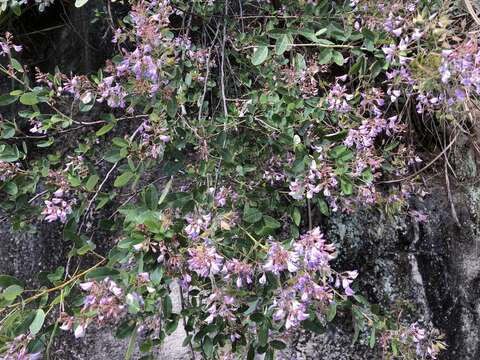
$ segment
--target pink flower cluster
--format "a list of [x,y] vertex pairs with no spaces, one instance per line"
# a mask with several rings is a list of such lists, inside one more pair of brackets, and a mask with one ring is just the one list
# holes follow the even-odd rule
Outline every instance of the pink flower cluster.
[[205,278],[210,275],[214,275],[220,272],[222,268],[223,256],[219,255],[216,250],[214,246],[202,244],[194,248],[190,248],[188,251],[189,257],[188,262],[187,260],[189,270],[190,270],[196,273],[201,277]]
[[332,191],[337,187],[338,183],[335,172],[332,166],[328,164],[325,158],[321,153],[317,160],[313,160],[311,161],[309,170],[304,179],[297,179],[291,182],[289,186],[290,190],[289,195],[295,199],[300,200],[305,197],[309,199],[313,198],[315,194],[322,193],[326,198],[330,198],[334,203],[334,199],[332,196]]
[[233,259],[225,262],[225,263],[221,273],[225,273],[224,280],[227,281],[235,279],[235,283],[238,289],[243,287],[243,286],[252,284],[254,275],[253,269],[252,265],[246,262],[241,261],[237,259]]
[[170,142],[171,138],[167,133],[168,129],[162,126],[158,123],[156,123],[149,121],[145,121],[140,128],[140,132],[142,140],[142,146],[145,148],[143,152],[153,158],[156,159],[162,156],[165,148],[166,143]]
[[393,340],[399,344],[397,347],[403,346],[402,352],[417,356],[423,358],[436,359],[439,353],[447,347],[441,339],[436,330],[428,331],[417,323],[413,323],[408,326],[402,326],[397,330],[382,333],[380,340],[381,345],[385,350]]
[[188,214],[186,217],[187,225],[184,230],[188,237],[193,240],[198,238],[202,232],[207,230],[211,223],[212,217],[211,213],[202,213],[198,213]]
[[112,280],[107,278],[100,282],[91,281],[80,284],[80,288],[87,293],[84,299],[83,306],[80,313],[96,314],[92,317],[86,317],[77,321],[76,318],[67,314],[62,314],[60,319],[62,323],[60,329],[67,331],[74,329],[75,338],[84,337],[87,326],[93,321],[100,324],[104,324],[108,322],[117,321],[125,312],[125,298],[123,290]]
[[208,316],[205,320],[206,323],[210,324],[219,316],[223,319],[231,322],[235,322],[236,318],[235,313],[238,308],[238,304],[233,296],[224,293],[222,290],[216,289],[208,298],[206,305],[208,309],[207,310]]
[[351,105],[347,102],[354,98],[353,94],[348,93],[346,86],[341,84],[341,83],[346,81],[347,77],[346,75],[336,78],[336,82],[330,90],[327,97],[328,111],[336,111],[340,113],[348,113],[351,109]]
[[330,267],[330,262],[335,256],[335,248],[333,244],[327,244],[323,234],[318,227],[304,234],[292,244],[292,251],[277,243],[272,243],[268,252],[266,262],[263,267],[264,271],[268,271],[278,276],[283,272],[287,271],[293,278],[286,283],[291,285],[280,290],[271,307],[274,311],[273,316],[275,321],[285,320],[285,327],[288,329],[296,327],[309,317],[308,313],[309,305],[316,301],[319,306],[324,308],[334,301],[334,287],[343,288],[345,296],[352,296],[355,292],[349,287],[358,275],[358,271],[348,271],[341,273],[337,273]]
[[53,198],[50,200],[45,200],[45,207],[42,212],[42,215],[45,215],[45,219],[47,222],[51,222],[59,220],[60,222],[65,223],[67,220],[67,216],[72,213],[72,206],[76,203],[75,199],[71,200],[66,200],[67,192],[61,188],[53,193]]
[[7,31],[4,35],[4,41],[0,41],[0,56],[7,56],[11,55],[11,51],[12,49],[17,52],[19,52],[22,50],[22,46],[13,44],[12,39],[12,34],[8,32]]
[[29,343],[34,339],[31,335],[25,335],[23,334],[18,336],[13,340],[7,343],[7,347],[1,358],[3,360],[39,360],[43,358],[42,354],[40,352],[34,353],[30,353],[28,347]]

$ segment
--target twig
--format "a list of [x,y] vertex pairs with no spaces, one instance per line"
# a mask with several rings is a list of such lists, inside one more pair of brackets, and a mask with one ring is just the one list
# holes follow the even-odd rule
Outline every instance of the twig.
[[378,184],[389,184],[401,182],[408,180],[416,176],[421,173],[427,169],[432,165],[450,149],[454,144],[458,136],[458,133],[451,142],[432,160],[426,165],[418,171],[410,175],[403,178],[383,181],[378,182]]
[[472,17],[475,22],[479,25],[480,25],[480,20],[476,13],[476,12],[470,0],[464,0],[466,6],[468,11]]
[[[215,45],[212,45],[209,50],[206,63],[206,72],[203,91],[201,97],[199,101],[199,105],[198,120],[201,120],[203,109],[203,105],[207,90],[207,85],[209,77],[210,67],[210,63],[211,53],[214,46]],[[219,29],[217,26],[217,30],[214,37],[213,44],[214,44],[218,35]]]
[[[302,43],[298,44],[292,43],[293,44],[288,44],[288,47],[311,47],[332,48],[345,48],[352,49],[357,47],[353,45],[339,44],[331,44],[309,43]],[[239,49],[237,48],[233,48],[238,51],[241,50],[245,50],[257,48],[261,45],[248,45],[250,46],[246,46]],[[262,45],[271,48],[275,48],[275,45]],[[363,48],[359,49],[366,50],[368,49]]]
[[454,219],[458,227],[461,227],[460,221],[459,221],[455,207],[453,202],[453,198],[450,187],[450,182],[448,172],[448,161],[446,153],[444,154],[445,158],[445,178],[447,190],[447,193],[450,204],[452,216]]
[[147,187],[156,183],[167,178],[165,175],[164,177],[162,177],[158,178],[151,182],[147,185],[136,191],[132,194],[119,206],[118,207],[116,211],[110,215],[108,219],[110,220],[111,219],[119,212],[121,208],[127,204],[137,195],[143,190],[147,188]]
[[28,199],[28,204],[30,204],[34,201],[39,197],[43,195],[48,192],[48,190],[44,190],[46,191],[43,191],[38,194],[37,194],[29,200]]
[[312,221],[312,217],[311,204],[310,199],[307,199],[307,206],[308,216],[308,220],[309,230],[312,230],[313,226]]
[[[119,164],[119,160],[113,164],[113,165],[108,172],[102,182],[99,186],[95,193],[90,200],[88,204],[81,224],[77,232],[80,233],[87,219],[92,206],[94,202],[98,196],[101,190],[108,180],[110,176]],[[142,127],[142,123],[134,132],[130,137],[129,139],[130,143],[135,137],[138,133]]]
[[29,298],[7,306],[3,309],[0,309],[0,312],[7,308],[13,308],[21,305],[23,306],[43,296],[44,295],[64,288],[71,283],[79,279],[104,263],[107,259],[104,259],[92,267],[86,270],[81,273],[74,276],[65,282],[52,288],[44,290]]
[[[185,302],[183,292],[181,284],[179,287],[180,291],[180,296],[182,312],[184,311],[185,307]],[[192,360],[196,359],[195,358],[195,354],[192,342],[193,341],[189,340],[189,346],[192,356]],[[188,329],[187,331],[187,326],[185,318],[182,313],[182,319],[183,325],[188,339],[189,333]]]

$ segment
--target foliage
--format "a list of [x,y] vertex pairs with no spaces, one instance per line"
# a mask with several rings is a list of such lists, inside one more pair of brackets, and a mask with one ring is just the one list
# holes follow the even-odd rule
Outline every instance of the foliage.
[[[50,349],[51,340],[61,328],[81,338],[91,324],[118,324],[118,337],[145,335],[140,348],[146,355],[182,322],[188,334],[184,344],[205,358],[253,357],[264,352],[269,359],[286,346],[291,334],[301,328],[318,333],[340,313],[351,314],[356,339],[364,333],[372,347],[379,345],[387,358],[434,358],[445,346],[438,334],[384,313],[355,292],[356,269],[334,270],[337,246],[326,240],[315,218],[375,205],[391,213],[408,209],[408,197],[417,189],[412,172],[421,161],[406,134],[413,121],[432,119],[454,123],[480,89],[479,55],[475,40],[463,40],[450,28],[452,7],[439,1],[401,1],[381,3],[368,1],[154,1],[130,1],[131,13],[119,22],[113,38],[119,53],[95,74],[79,75],[32,73],[20,61],[21,48],[7,32],[1,43],[0,53],[7,62],[0,70],[16,84],[9,93],[0,96],[0,104],[15,111],[2,119],[0,154],[2,208],[15,230],[26,231],[37,218],[62,227],[65,239],[72,245],[67,265],[48,275],[49,285],[30,293],[14,277],[0,277],[1,341],[7,357],[29,352],[31,360]],[[93,238],[100,230],[117,239],[107,255],[98,253]],[[180,313],[173,312],[170,292],[178,284],[183,305]],[[93,265],[87,269],[70,265],[80,257]]]

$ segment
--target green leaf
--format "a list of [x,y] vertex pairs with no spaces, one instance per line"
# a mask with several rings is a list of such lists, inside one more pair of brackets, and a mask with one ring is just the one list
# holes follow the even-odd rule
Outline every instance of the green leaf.
[[173,306],[172,301],[169,295],[166,295],[163,299],[162,304],[162,308],[164,316],[167,318],[171,315]]
[[260,298],[257,298],[257,299],[253,301],[248,303],[249,304],[249,308],[244,312],[245,315],[249,315],[253,313],[255,311],[260,300]]
[[107,277],[111,277],[119,275],[120,273],[118,270],[106,267],[99,267],[89,272],[86,277],[89,279],[98,280],[102,280],[106,278]]
[[132,172],[128,171],[127,171],[116,178],[114,182],[114,187],[121,187],[127,184],[134,175]]
[[95,187],[99,179],[99,176],[94,174],[90,176],[85,185],[85,187],[87,190],[88,191],[92,191]]
[[8,139],[13,137],[14,135],[15,137],[16,130],[14,126],[9,126],[6,124],[5,124],[2,130],[1,137],[4,139]]
[[81,185],[81,180],[79,176],[76,176],[69,174],[67,178],[70,183],[71,186],[73,187],[77,187]]
[[178,323],[180,316],[179,316],[176,314],[172,314],[171,319],[169,320],[167,320],[165,327],[165,331],[167,335],[171,335],[177,328],[178,327]]
[[278,340],[274,340],[269,343],[269,345],[273,348],[278,350],[282,350],[286,348],[286,344],[283,342]]
[[20,98],[20,102],[25,105],[31,106],[32,105],[38,104],[38,102],[39,102],[36,94],[32,92],[27,92],[29,93],[24,93]]
[[75,7],[78,8],[79,8],[85,5],[88,1],[89,0],[76,0],[75,3]]
[[[135,350],[136,341],[138,334],[138,330],[137,332],[135,327],[135,329],[130,336],[130,338],[124,360],[130,360],[132,357]],[[86,1],[88,0],[84,0]]]
[[112,139],[112,143],[116,146],[122,148],[130,146],[129,145],[129,143],[126,139],[122,138],[116,137]]
[[159,266],[152,272],[151,273],[150,278],[153,284],[155,285],[159,285],[164,273],[164,268]]
[[47,275],[48,280],[54,284],[56,283],[54,282],[60,281],[63,277],[64,273],[64,269],[65,270],[63,266],[60,266],[56,268],[55,272],[51,273]]
[[276,43],[275,51],[276,55],[282,55],[287,49],[290,43],[290,36],[287,34],[282,34],[278,39]]
[[41,142],[36,145],[37,147],[42,148],[50,147],[54,142],[54,138],[49,138],[48,140]]
[[128,306],[128,309],[129,313],[133,314],[137,314],[140,310],[140,306],[139,299],[138,297],[133,295],[134,294],[129,293],[128,295],[127,293],[126,299],[125,301]]
[[321,334],[325,332],[325,328],[322,325],[317,319],[313,320],[308,319],[303,321],[302,322],[302,326],[307,330],[313,332],[317,334]]
[[86,244],[82,246],[78,249],[77,248],[76,252],[78,255],[83,255],[95,249],[95,244],[91,242],[87,242]]
[[19,280],[12,276],[8,275],[0,275],[0,288],[7,288],[8,286],[15,285],[23,286],[23,283]]
[[107,133],[111,130],[112,130],[115,125],[116,124],[111,123],[109,124],[107,124],[101,127],[96,133],[97,136],[101,136]]
[[208,336],[205,336],[204,339],[202,348],[207,358],[211,358],[213,356],[214,350],[212,339]]
[[9,145],[2,145],[0,148],[1,148],[0,153],[0,160],[8,162],[13,162],[18,160],[20,156],[20,153],[16,145],[11,146]]
[[132,333],[136,328],[135,323],[132,323],[132,322],[128,320],[120,324],[116,331],[115,336],[116,338],[120,339],[124,339],[131,335]]
[[169,117],[174,118],[175,118],[178,108],[178,104],[175,97],[173,97],[167,104],[167,113]]
[[158,205],[162,204],[169,192],[170,191],[173,179],[173,176],[168,182],[165,187],[158,201]]
[[320,51],[318,60],[320,65],[324,65],[329,64],[332,60],[333,50],[330,48],[325,48]]
[[153,344],[152,340],[148,339],[149,340],[144,341],[140,344],[139,348],[142,353],[145,353],[151,351]]
[[7,94],[0,96],[0,106],[6,106],[11,104],[15,102],[18,98],[18,96],[14,96]]
[[19,72],[23,73],[24,71],[24,70],[21,64],[16,59],[12,57],[10,60],[11,60],[11,65],[13,68]]
[[334,302],[330,304],[326,317],[327,321],[330,322],[335,318],[337,309],[337,306],[335,302]]
[[111,163],[115,163],[126,157],[128,153],[128,151],[121,151],[123,150],[127,150],[123,148],[121,149],[115,148],[107,152],[107,153],[104,158],[107,161]]
[[301,215],[299,210],[298,208],[294,208],[292,216],[293,222],[294,220],[295,225],[300,226],[301,219]]
[[259,346],[264,346],[266,345],[268,341],[269,329],[267,324],[263,324],[257,329],[257,333]]
[[265,316],[261,313],[259,312],[255,312],[257,313],[253,313],[250,317],[250,321],[251,320],[256,323],[260,323],[264,321],[265,320]]
[[45,318],[45,314],[43,310],[41,309],[37,309],[35,317],[29,328],[32,335],[36,335],[41,329],[43,325]]
[[318,39],[317,43],[321,45],[330,46],[334,45],[336,44],[331,41],[324,39]]
[[351,195],[353,192],[353,185],[350,180],[349,180],[345,178],[341,178],[341,188],[342,192],[346,195]]
[[8,301],[12,301],[17,297],[23,292],[23,287],[20,286],[16,284],[8,286],[2,293],[4,299]]
[[13,182],[9,182],[5,184],[4,188],[5,192],[9,194],[10,195],[14,196],[18,194],[18,186]]
[[265,224],[265,226],[271,229],[277,229],[281,227],[281,224],[275,219],[267,215],[263,216],[263,217]]
[[243,219],[244,221],[248,223],[255,223],[261,220],[263,215],[259,210],[255,208],[251,208],[247,206],[244,208]]
[[267,46],[260,46],[255,49],[251,62],[254,66],[257,66],[261,64],[267,59],[269,51]]
[[156,209],[158,205],[159,198],[157,190],[155,186],[156,185],[150,184],[145,191],[145,202],[147,206],[150,210],[156,210]]
[[315,33],[310,29],[301,29],[297,31],[298,33],[299,34],[303,36],[309,40],[315,43],[317,43],[321,40],[319,39],[318,39]]
[[337,51],[333,51],[332,55],[332,59],[336,65],[337,64],[339,66],[343,66],[344,62],[344,58],[342,54],[341,53]]
[[369,344],[370,348],[374,348],[376,340],[376,336],[375,327],[372,327],[370,336],[369,340]]

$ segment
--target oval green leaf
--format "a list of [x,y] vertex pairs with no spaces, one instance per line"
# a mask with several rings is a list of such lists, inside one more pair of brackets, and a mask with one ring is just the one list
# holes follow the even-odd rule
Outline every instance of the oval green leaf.
[[257,66],[261,64],[267,59],[269,51],[267,46],[261,46],[257,47],[254,53],[251,61],[254,66]]
[[127,184],[134,175],[132,172],[128,171],[115,178],[114,187],[121,187]]
[[29,106],[37,104],[39,102],[36,94],[32,92],[27,92],[29,93],[24,93],[20,98],[20,102],[25,105]]
[[32,335],[36,335],[41,329],[43,325],[45,318],[45,314],[43,310],[42,309],[38,309],[36,312],[35,318],[34,319],[30,325],[29,329],[32,334]]

